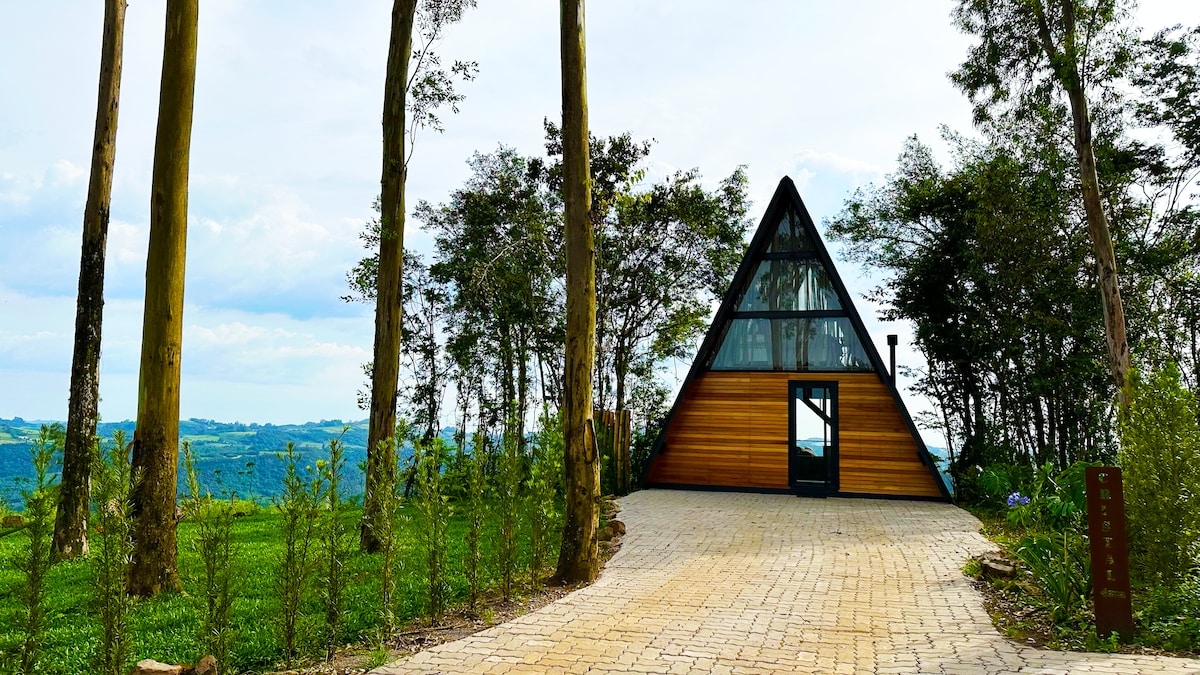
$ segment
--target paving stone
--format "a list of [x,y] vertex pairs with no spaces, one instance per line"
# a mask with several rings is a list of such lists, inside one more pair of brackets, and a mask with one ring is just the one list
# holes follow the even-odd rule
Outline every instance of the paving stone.
[[649,490],[619,500],[627,530],[622,546],[596,583],[514,621],[373,670],[373,675],[440,673],[840,673],[1018,674],[1093,673],[1200,674],[1200,661],[1163,657],[1038,651],[1012,642],[995,631],[977,593],[959,571],[968,558],[992,549],[975,518],[958,508],[940,503],[857,499],[807,499],[775,495]]

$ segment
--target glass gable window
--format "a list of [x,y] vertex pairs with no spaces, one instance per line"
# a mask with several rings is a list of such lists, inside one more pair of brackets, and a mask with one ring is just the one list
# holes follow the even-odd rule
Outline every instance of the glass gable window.
[[810,252],[816,249],[806,226],[792,209],[788,209],[780,220],[767,251],[771,253],[794,252]]
[[868,371],[873,369],[863,348],[848,318],[736,318],[731,321],[711,366],[712,370]]
[[822,264],[814,259],[776,259],[761,261],[750,283],[742,293],[736,311],[786,311],[831,310],[842,309],[831,281]]

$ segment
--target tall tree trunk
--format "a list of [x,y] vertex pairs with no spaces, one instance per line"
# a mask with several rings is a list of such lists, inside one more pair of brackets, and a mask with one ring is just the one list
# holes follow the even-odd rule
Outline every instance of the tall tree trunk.
[[591,581],[597,576],[599,568],[597,537],[599,505],[599,464],[592,422],[592,377],[595,346],[596,317],[595,256],[593,230],[590,218],[590,178],[586,91],[584,0],[560,0],[560,23],[563,115],[563,157],[567,278],[567,300],[564,433],[565,441],[566,515],[556,577],[560,582]]
[[84,216],[67,430],[63,453],[63,466],[53,540],[53,551],[58,558],[66,559],[88,554],[87,526],[90,496],[90,466],[98,416],[99,378],[106,241],[109,222],[122,63],[125,0],[106,0],[94,141],[88,195]]
[[[1089,110],[1078,62],[1077,28],[1073,0],[1057,0],[1059,13],[1056,17],[1061,24],[1064,39],[1061,50],[1054,41],[1047,12],[1039,0],[1034,6],[1042,49],[1068,97],[1072,113],[1075,149],[1078,163],[1089,237],[1093,246],[1100,288],[1111,374],[1122,406],[1128,406],[1128,375],[1130,367],[1130,356],[1122,301],[1119,289],[1116,264],[1108,218],[1104,211],[1096,168]],[[1056,0],[1050,0],[1052,7]]]
[[623,340],[618,340],[617,345],[614,349],[615,406],[614,409],[620,411],[625,409],[626,388],[625,384],[628,372],[630,359],[629,354],[633,347],[625,345]]
[[406,175],[405,156],[406,90],[417,0],[394,0],[383,104],[383,153],[381,187],[381,233],[378,272],[376,282],[376,314],[364,503],[359,546],[366,552],[378,552],[380,543],[370,527],[381,507],[378,486],[395,485],[396,459],[396,443],[387,442],[395,433],[399,364],[401,347],[403,235],[405,218],[404,193]]
[[146,290],[139,383],[138,416],[133,445],[132,470],[141,477],[132,491],[132,513],[135,520],[133,557],[129,573],[129,593],[149,597],[165,590],[178,590],[175,506],[178,456],[179,400],[190,147],[194,93],[199,0],[168,0],[159,110],[153,167],[150,235],[147,259]]
[[528,404],[528,350],[525,326],[518,324],[517,330],[517,412],[518,446],[523,457],[526,447],[526,435],[525,426]]
[[1126,323],[1118,281],[1117,268],[1108,219],[1104,210],[1100,192],[1093,147],[1090,119],[1085,95],[1076,77],[1074,86],[1067,86],[1073,116],[1075,144],[1082,186],[1083,198],[1088,224],[1088,234],[1094,249],[1104,319],[1111,374],[1122,406],[1128,406],[1128,376],[1130,368],[1130,353],[1126,333]]

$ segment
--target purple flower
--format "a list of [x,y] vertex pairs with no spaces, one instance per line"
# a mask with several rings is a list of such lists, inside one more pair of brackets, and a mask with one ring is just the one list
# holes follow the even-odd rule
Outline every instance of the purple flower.
[[1014,492],[1007,497],[1007,505],[1010,507],[1021,505],[1028,505],[1031,500],[1029,497],[1021,495],[1019,492]]

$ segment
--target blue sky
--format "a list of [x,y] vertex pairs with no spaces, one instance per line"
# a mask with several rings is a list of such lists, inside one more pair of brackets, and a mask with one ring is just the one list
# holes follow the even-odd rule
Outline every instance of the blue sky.
[[[204,0],[201,4],[191,179],[181,415],[230,421],[288,423],[324,418],[361,419],[355,396],[372,346],[371,308],[343,303],[344,273],[362,253],[356,233],[370,216],[380,172],[380,116],[390,3],[377,0],[332,3],[294,0]],[[609,0],[588,5],[588,89],[592,132],[600,136],[629,131],[637,138],[655,138],[650,175],[697,167],[712,186],[740,164],[748,165],[756,222],[781,176],[791,175],[817,222],[835,214],[852,189],[882,180],[909,134],[936,143],[940,124],[969,131],[969,105],[945,78],[964,55],[968,42],[949,25],[950,2],[866,0],[847,1]],[[66,412],[81,225],[93,131],[103,4],[92,0],[54,2],[0,2],[0,265],[0,417],[64,419]],[[481,68],[457,116],[446,117],[446,133],[420,135],[410,169],[408,203],[443,200],[468,177],[467,158],[503,143],[529,155],[542,151],[542,118],[559,119],[557,4],[546,0],[482,0],[438,47],[445,59],[475,59]],[[103,419],[134,418],[149,194],[164,15],[163,0],[143,0],[129,6],[109,244],[101,385]],[[1144,2],[1139,21],[1149,29],[1194,19],[1186,1]],[[886,333],[909,334],[906,326],[877,322],[868,303],[858,304],[882,352]],[[859,295],[874,283],[844,264],[841,273]],[[430,241],[410,219],[407,244],[428,251]],[[920,366],[917,356],[902,347],[900,362]]]

